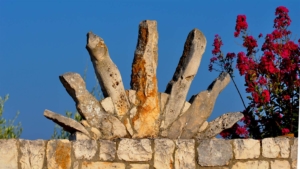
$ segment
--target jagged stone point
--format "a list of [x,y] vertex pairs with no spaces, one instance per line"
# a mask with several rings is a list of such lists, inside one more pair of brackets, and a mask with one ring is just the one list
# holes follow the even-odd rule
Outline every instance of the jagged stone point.
[[87,43],[86,48],[89,54],[103,93],[104,99],[99,101],[86,89],[86,85],[82,77],[78,73],[68,72],[58,77],[70,96],[75,100],[77,110],[83,118],[80,122],[53,112],[49,110],[44,110],[44,116],[61,126],[65,130],[71,133],[70,140],[110,140],[120,138],[158,138],[181,139],[204,139],[213,138],[225,129],[229,128],[243,117],[241,112],[227,113],[210,122],[206,122],[213,110],[216,99],[219,94],[227,85],[230,81],[230,76],[226,73],[222,73],[210,84],[206,90],[194,95],[187,101],[187,95],[191,84],[197,72],[206,47],[206,39],[203,33],[197,29],[193,29],[188,35],[184,47],[183,52],[173,76],[167,86],[164,92],[158,92],[157,79],[156,74],[158,58],[158,42],[157,21],[145,20],[139,24],[138,40],[132,65],[131,84],[131,89],[125,90],[120,72],[117,67],[111,59],[109,55],[108,49],[102,38],[90,32],[87,35]]

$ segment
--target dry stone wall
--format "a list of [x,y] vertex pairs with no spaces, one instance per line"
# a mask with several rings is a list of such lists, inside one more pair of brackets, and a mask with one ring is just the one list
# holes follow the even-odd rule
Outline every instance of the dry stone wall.
[[225,140],[221,139],[204,139],[200,140],[192,139],[136,139],[124,138],[112,140],[78,140],[74,141],[64,140],[40,140],[4,139],[0,140],[0,169],[296,169],[297,161],[297,156],[298,138],[276,137],[278,138],[266,138],[262,140],[244,139]]

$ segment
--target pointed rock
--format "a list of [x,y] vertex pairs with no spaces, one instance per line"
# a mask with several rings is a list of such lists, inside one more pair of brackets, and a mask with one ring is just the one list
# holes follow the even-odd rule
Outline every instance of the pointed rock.
[[131,88],[136,91],[137,111],[136,115],[131,119],[133,126],[135,132],[133,136],[134,138],[157,137],[159,130],[159,126],[158,121],[160,113],[159,97],[156,74],[158,55],[158,46],[157,48],[158,38],[157,25],[156,21],[145,20],[141,22],[139,26],[139,30],[138,43],[136,49],[132,66],[131,83]]
[[126,114],[129,109],[130,105],[127,98],[122,80],[121,75],[117,67],[113,62],[109,56],[108,49],[103,40],[103,39],[96,35],[91,32],[87,33],[87,43],[86,48],[90,55],[95,71],[97,77],[101,87],[104,97],[111,97],[114,104],[117,116],[120,120]]
[[187,111],[174,122],[171,126],[168,131],[168,138],[174,139],[179,138],[185,139],[189,139],[196,135],[196,134],[202,123],[206,121],[207,119],[211,114],[212,110],[213,110],[216,99],[219,94],[227,85],[230,81],[230,77],[229,74],[225,73],[221,73],[217,79],[213,82],[210,85],[207,90],[201,92],[197,95],[192,97],[190,103],[191,101],[191,105]]
[[167,103],[165,106],[165,113],[163,126],[160,127],[165,130],[170,124],[175,121],[180,114],[183,108],[186,101],[186,97],[189,90],[191,84],[197,72],[204,52],[206,47],[206,39],[204,35],[201,31],[197,29],[193,29],[189,34],[187,38],[184,46],[184,50],[177,67],[172,79],[168,84],[165,92],[169,94],[169,98]]
[[69,132],[72,133],[76,133],[74,132],[78,131],[82,133],[83,133],[89,137],[90,137],[90,135],[88,131],[78,122],[70,118],[62,116],[63,115],[58,114],[46,109],[44,112],[44,116],[49,119],[51,120],[62,127],[63,127],[64,130]]
[[223,115],[208,123],[208,125],[204,131],[199,133],[198,134],[196,138],[199,139],[209,139],[214,137],[224,130],[230,128],[237,122],[245,116],[243,114],[239,112],[234,112],[236,113],[231,113],[223,114]]

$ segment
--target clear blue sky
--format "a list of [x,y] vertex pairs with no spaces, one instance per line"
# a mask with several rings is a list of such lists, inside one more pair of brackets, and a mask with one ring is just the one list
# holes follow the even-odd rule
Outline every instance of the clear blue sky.
[[[266,34],[272,31],[273,21],[276,7],[282,5],[289,9],[292,20],[291,29],[295,38],[300,39],[300,1],[285,1],[281,0],[255,1],[185,1],[177,2],[163,0],[159,1],[116,1],[112,2],[84,1],[10,1],[0,0],[0,97],[9,94],[10,98],[5,105],[4,118],[12,119],[17,111],[21,111],[17,121],[22,121],[23,131],[21,138],[28,139],[49,139],[53,133],[54,123],[43,116],[44,109],[48,109],[64,115],[66,110],[75,111],[75,104],[59,81],[58,76],[66,72],[77,72],[83,75],[84,69],[88,66],[87,79],[87,84],[89,91],[95,84],[95,75],[88,53],[85,48],[86,40],[86,33],[91,30],[103,38],[108,47],[111,58],[118,67],[122,75],[123,81],[126,89],[130,89],[131,66],[137,41],[138,29],[139,22],[146,19],[158,21],[159,43],[159,62],[157,72],[159,91],[164,91],[167,84],[172,77],[183,50],[184,43],[189,32],[194,28],[200,29],[206,36],[208,44],[197,75],[192,83],[187,100],[194,94],[206,89],[209,84],[219,75],[215,72],[209,73],[208,67],[214,35],[219,34],[223,39],[223,52],[237,52],[243,50],[240,46],[241,40],[233,37],[236,16],[241,13],[246,15],[251,33],[256,37],[261,33]],[[234,112],[243,110],[242,104],[232,82],[231,82],[219,96],[210,120],[228,112]],[[236,73],[236,81],[241,90],[244,91],[244,80]],[[247,94],[242,92],[245,99]]]

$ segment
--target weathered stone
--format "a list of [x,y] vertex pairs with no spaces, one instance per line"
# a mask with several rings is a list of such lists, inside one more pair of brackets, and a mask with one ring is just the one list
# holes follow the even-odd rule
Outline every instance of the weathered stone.
[[100,103],[103,108],[106,112],[111,114],[115,114],[115,108],[113,103],[111,97],[108,97],[100,101]]
[[156,74],[158,55],[158,49],[157,45],[158,41],[157,25],[156,21],[145,20],[141,22],[139,26],[139,30],[138,43],[136,49],[132,66],[131,83],[131,88],[136,91],[137,109],[137,113],[131,120],[133,125],[134,131],[133,138],[157,137],[159,130],[159,121],[158,121],[160,113],[159,95],[158,90]]
[[120,160],[131,161],[147,161],[151,159],[152,157],[152,153],[151,144],[150,140],[146,139],[135,140],[131,139],[122,139],[119,144],[117,152],[118,157]]
[[69,137],[69,140],[73,141],[78,140],[90,140],[91,138],[80,132],[74,132],[76,133],[72,133]]
[[186,112],[191,105],[189,102],[185,102],[184,106],[180,114],[180,116],[185,112]]
[[100,150],[99,154],[100,160],[109,161],[113,161],[115,159],[116,149],[116,143],[112,141],[106,140],[100,140]]
[[221,116],[210,122],[209,122],[208,126],[204,132],[200,133],[198,132],[196,139],[207,139],[215,137],[217,135],[224,130],[230,128],[238,121],[244,117],[244,116],[242,113],[238,112],[234,113],[230,113],[224,114]]
[[248,161],[246,162],[236,162],[232,167],[232,169],[269,169],[269,165],[268,161]]
[[297,162],[298,148],[298,138],[294,138],[293,144],[291,146],[291,156],[292,164],[291,162],[292,168],[292,169],[296,169],[297,167]]
[[125,118],[124,120],[124,124],[126,128],[126,129],[130,135],[131,137],[133,135],[133,131],[132,126],[130,123],[130,122],[129,118]]
[[105,162],[96,162],[84,161],[83,160],[81,169],[125,169],[125,164],[121,163]]
[[77,161],[76,160],[73,164],[73,169],[79,169],[79,162]]
[[271,158],[288,158],[289,156],[290,151],[289,150],[290,148],[289,143],[289,139],[287,138],[283,138],[277,137],[279,138],[266,138],[262,140],[262,154],[264,157]]
[[149,165],[147,164],[130,164],[129,167],[129,169],[149,169]]
[[165,129],[175,121],[180,114],[184,106],[186,99],[187,94],[189,90],[191,84],[197,72],[204,52],[206,47],[206,39],[204,35],[201,31],[197,29],[193,29],[189,34],[187,38],[184,46],[184,50],[172,79],[168,84],[165,92],[169,94],[169,98],[165,108],[165,113],[164,126],[161,126],[162,129]]
[[100,122],[103,117],[104,114],[106,114],[104,110],[100,105],[99,101],[87,90],[86,91],[86,86],[85,82],[81,76],[77,73],[68,72],[58,77],[70,96],[72,97],[76,104],[76,107],[78,111],[82,117],[87,120],[90,125],[97,128],[100,128]]
[[83,159],[87,160],[91,160],[95,155],[98,147],[97,145],[97,141],[93,140],[79,140],[81,141],[77,141],[73,142],[73,149],[75,157],[78,160]]
[[190,101],[191,105],[187,111],[175,121],[174,122],[171,126],[168,131],[168,138],[177,139],[175,138],[180,138],[189,139],[196,135],[199,128],[207,119],[210,115],[214,107],[215,102],[219,94],[227,85],[230,81],[230,75],[227,73],[221,73],[217,79],[210,84],[207,90],[201,92],[197,95],[192,97]]
[[174,162],[173,155],[175,147],[175,143],[171,140],[167,139],[155,139],[154,142],[154,168],[159,169],[172,169],[174,168],[173,164]]
[[194,151],[195,141],[193,140],[189,140],[179,139],[175,141],[176,145],[175,158],[175,169],[193,169],[196,167],[195,164],[195,149]]
[[0,168],[7,169],[17,169],[18,167],[18,141],[15,139],[0,139],[0,162],[1,166]]
[[102,137],[102,135],[100,131],[96,128],[94,127],[90,127],[92,128],[88,128],[90,132],[91,137],[93,140],[97,140]]
[[235,159],[249,159],[258,158],[260,155],[260,142],[259,140],[249,139],[235,139],[233,140],[233,144]]
[[71,143],[67,140],[49,140],[47,144],[46,156],[47,158],[47,168],[50,169],[70,169],[71,167]]
[[[161,111],[163,114],[165,106],[167,102],[169,95],[169,94],[164,93],[160,93],[160,105]],[[161,125],[163,125],[162,123]],[[162,122],[163,124],[163,121]]]
[[81,120],[80,123],[85,127],[91,127],[86,120]]
[[127,97],[125,91],[120,72],[117,67],[110,58],[107,46],[105,44],[103,39],[96,35],[91,32],[87,33],[87,43],[86,48],[88,51],[95,70],[96,75],[100,84],[102,91],[104,97],[111,97],[112,101],[114,104],[117,117],[120,119],[128,112],[130,105]]
[[88,136],[90,136],[89,132],[78,122],[72,119],[61,115],[53,112],[49,110],[46,109],[44,112],[44,116],[49,119],[61,126],[64,130],[69,132],[72,133],[76,133],[74,132],[79,131],[83,133]]
[[199,129],[198,132],[198,134],[205,130],[207,128],[208,124],[208,122],[206,121],[204,122],[203,123]]
[[273,160],[275,161],[271,161],[271,169],[290,169],[290,165],[288,161],[286,160],[282,161],[280,160]]
[[37,140],[33,141],[27,140],[22,140],[21,138],[20,143],[21,156],[20,160],[21,168],[24,169],[40,169],[43,167],[45,154],[45,148],[46,142],[43,140]]
[[219,166],[228,165],[230,160],[233,158],[232,147],[229,140],[220,140],[218,139],[214,140],[204,139],[206,140],[201,140],[199,141],[199,145],[197,149],[198,155],[198,164],[202,166]]
[[102,138],[104,139],[108,139],[121,138],[127,135],[126,128],[116,117],[109,115],[105,117],[104,117],[102,121],[101,122],[101,126],[100,130],[102,134]]
[[134,90],[126,90],[126,93],[129,101],[131,105],[133,105],[137,106],[138,104],[136,98],[136,91]]

